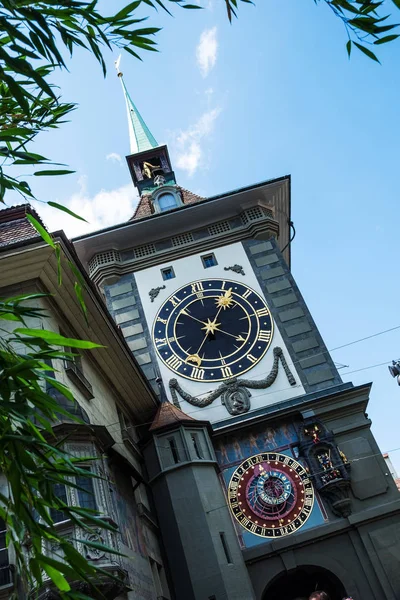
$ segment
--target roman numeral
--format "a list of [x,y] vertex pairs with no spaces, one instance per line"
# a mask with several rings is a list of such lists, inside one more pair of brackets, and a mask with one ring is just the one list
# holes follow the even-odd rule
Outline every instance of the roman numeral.
[[271,331],[261,330],[260,330],[258,338],[259,341],[269,342],[271,338]]
[[250,295],[252,293],[251,290],[247,289],[245,293],[241,296],[245,299],[247,299]]
[[163,319],[159,317],[158,316],[157,321],[163,323],[165,326],[167,323],[167,319]]
[[172,307],[175,307],[179,304],[181,300],[178,297],[174,296],[170,299],[172,305],[174,306]]
[[166,338],[155,338],[155,342],[158,348],[159,348],[167,344],[167,342]]
[[192,378],[203,380],[204,379],[205,371],[204,369],[200,369],[196,367],[195,366],[192,370],[191,375]]
[[256,359],[253,355],[249,354],[248,354],[246,358],[251,362],[253,363],[257,362],[257,357]]
[[226,378],[228,377],[232,377],[233,375],[230,367],[221,367],[221,369],[222,377]]
[[269,313],[268,309],[264,308],[260,309],[259,308],[256,312],[258,317],[268,316],[269,314]]
[[177,358],[176,356],[172,355],[166,360],[166,364],[172,369],[178,370],[181,365],[182,365],[182,361]]
[[192,293],[202,292],[204,291],[203,288],[202,282],[198,281],[200,282],[196,282],[191,285]]
[[175,337],[169,337],[168,340],[169,343],[172,343],[176,341]]

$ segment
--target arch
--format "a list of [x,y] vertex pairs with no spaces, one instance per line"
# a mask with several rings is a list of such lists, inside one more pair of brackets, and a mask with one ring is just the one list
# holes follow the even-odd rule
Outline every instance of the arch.
[[331,600],[339,600],[348,595],[357,594],[356,586],[351,582],[347,581],[349,579],[348,574],[337,565],[343,577],[339,577],[333,570],[314,564],[303,564],[290,571],[283,571],[274,577],[269,583],[265,589],[262,596],[262,600],[308,600],[309,595],[314,591],[319,590],[325,590],[329,595]]

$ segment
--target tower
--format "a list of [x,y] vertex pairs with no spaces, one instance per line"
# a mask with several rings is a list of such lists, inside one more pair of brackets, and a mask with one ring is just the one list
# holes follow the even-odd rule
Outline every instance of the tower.
[[[150,430],[146,439],[149,466],[159,460],[154,485],[155,497],[167,499],[160,510],[166,510],[176,530],[163,532],[165,546],[178,534],[181,544],[189,530],[181,517],[182,492],[177,480],[185,473],[196,480],[202,459],[194,458],[189,434],[195,418],[197,431],[208,432],[218,464],[219,481],[257,600],[289,599],[309,595],[316,585],[327,590],[334,600],[346,596],[390,599],[400,596],[400,580],[396,575],[396,555],[400,550],[400,498],[372,434],[367,412],[370,384],[356,387],[343,382],[290,271],[290,176],[280,177],[203,199],[178,186],[169,161],[166,173],[171,179],[156,186],[156,176],[139,180],[141,149],[127,158],[141,196],[134,216],[128,223],[75,239],[75,248],[93,280],[103,289],[108,306],[149,382],[153,382],[160,372],[169,402],[168,411],[179,411],[180,423]],[[165,469],[160,447],[162,436],[172,432],[180,430],[179,444],[186,445],[185,466],[174,464]],[[211,527],[204,530],[216,535],[215,525],[209,522],[199,486],[195,486],[194,519]],[[168,183],[176,196],[168,207],[158,201]],[[169,551],[171,573],[178,572],[181,558]],[[150,147],[148,162],[166,147]],[[187,570],[187,577],[197,581],[197,571]],[[212,576],[211,566],[207,565],[202,577]],[[177,598],[200,598],[192,588],[192,595]],[[179,451],[169,444],[170,457]],[[161,159],[154,168],[164,168]]]
[[234,600],[253,600],[253,591],[226,502],[218,477],[218,467],[210,436],[210,426],[208,422],[200,421],[186,415],[178,408],[164,399],[159,408],[149,431],[149,437],[144,446],[144,453],[166,553],[168,557],[177,599],[202,598],[228,598]]

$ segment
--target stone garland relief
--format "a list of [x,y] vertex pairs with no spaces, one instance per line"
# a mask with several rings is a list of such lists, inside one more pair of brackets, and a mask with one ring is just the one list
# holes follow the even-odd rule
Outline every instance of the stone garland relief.
[[224,270],[227,271],[231,270],[232,271],[238,274],[245,276],[245,273],[243,268],[241,265],[235,264],[235,265],[227,267],[224,267]]
[[296,381],[288,366],[282,350],[279,346],[273,349],[274,360],[272,368],[268,376],[261,380],[237,379],[236,377],[229,379],[205,397],[199,398],[190,394],[183,389],[175,378],[169,380],[169,386],[173,403],[180,409],[178,395],[190,404],[202,408],[208,406],[219,397],[221,397],[221,401],[231,415],[238,415],[246,413],[250,410],[250,402],[251,394],[248,388],[253,389],[265,389],[271,386],[275,381],[277,377],[279,368],[279,363],[281,363],[289,383],[292,386],[296,385]]
[[149,295],[152,303],[155,299],[158,295],[160,291],[166,288],[166,286],[164,285],[154,288],[153,288],[149,291]]

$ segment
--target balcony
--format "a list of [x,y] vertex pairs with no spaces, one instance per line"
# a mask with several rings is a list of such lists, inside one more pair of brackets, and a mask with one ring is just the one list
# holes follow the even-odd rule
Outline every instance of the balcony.
[[[112,600],[117,596],[126,592],[128,587],[127,573],[124,567],[124,560],[122,556],[111,554],[89,545],[93,543],[105,545],[119,552],[118,534],[92,525],[90,532],[74,524],[69,519],[56,525],[61,535],[72,543],[75,549],[93,565],[102,569],[106,572],[99,573],[93,582],[103,597]],[[47,600],[55,600],[59,598],[57,591],[50,579],[46,578],[38,596]],[[62,561],[62,551],[58,543],[45,542],[43,553],[55,560]],[[78,579],[74,581],[69,581],[71,588],[82,593],[90,595],[91,591],[88,585]],[[116,525],[111,518],[101,517],[112,525]],[[108,578],[107,574],[115,578]]]

